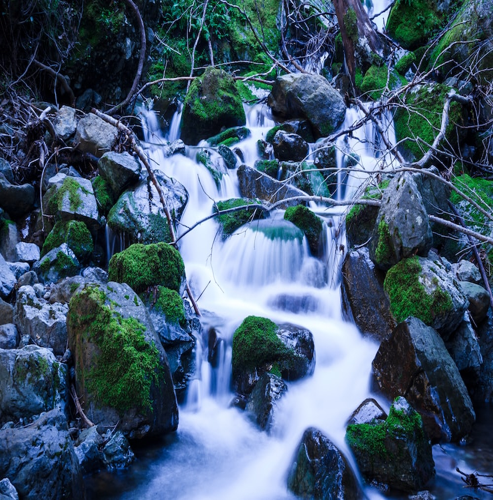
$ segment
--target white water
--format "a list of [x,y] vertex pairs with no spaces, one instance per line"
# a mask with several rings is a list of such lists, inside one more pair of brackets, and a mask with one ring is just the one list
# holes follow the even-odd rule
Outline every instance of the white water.
[[[224,243],[218,235],[219,226],[213,219],[199,226],[183,238],[180,249],[186,264],[187,276],[196,296],[203,292],[199,302],[204,323],[214,326],[225,341],[220,366],[214,369],[207,361],[206,343],[199,348],[200,369],[188,392],[187,402],[180,412],[180,422],[175,442],[162,450],[137,488],[119,498],[198,500],[265,500],[293,498],[286,488],[286,476],[303,431],[311,425],[320,428],[350,457],[344,438],[346,421],[352,412],[370,393],[369,387],[371,363],[378,346],[363,339],[355,326],[344,321],[341,314],[339,281],[344,239],[340,218],[341,209],[312,206],[333,225],[327,228],[327,254],[321,261],[311,256],[305,239],[268,238],[256,223],[241,228]],[[296,383],[289,383],[289,390],[280,402],[271,436],[258,430],[240,410],[228,407],[234,395],[230,390],[231,344],[233,332],[248,315],[264,316],[278,322],[291,322],[307,328],[313,333],[316,352],[316,368],[313,376]],[[189,202],[182,219],[183,226],[180,232],[211,213],[213,201],[240,196],[235,170],[228,172],[218,189],[207,169],[193,160],[197,149],[189,148],[187,156],[177,155],[166,159],[163,148],[152,146],[148,150],[153,162],[167,174],[184,184],[189,193]],[[257,106],[248,110],[248,124],[253,136],[238,145],[247,164],[252,165],[257,158],[256,143],[274,124],[265,107]],[[374,170],[378,162],[365,139],[373,139],[374,132],[370,124],[349,139],[337,142],[340,151],[355,150],[361,157],[359,169]],[[352,175],[343,180],[347,188],[338,191],[338,199],[353,196],[366,176]],[[282,218],[282,211],[260,224],[277,228]],[[360,118],[357,111],[348,110],[345,126]],[[378,493],[368,489],[369,498],[380,498]],[[151,127],[147,133],[154,138],[158,132]],[[337,160],[342,164],[342,151]]]

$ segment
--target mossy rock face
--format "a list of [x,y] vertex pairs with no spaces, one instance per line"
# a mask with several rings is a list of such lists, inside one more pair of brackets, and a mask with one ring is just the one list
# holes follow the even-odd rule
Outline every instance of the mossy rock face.
[[359,86],[360,89],[363,94],[371,97],[372,99],[377,100],[381,97],[384,91],[387,87],[391,90],[398,88],[402,84],[407,82],[392,71],[389,72],[387,65],[380,66],[372,65],[366,72]]
[[296,163],[298,162],[289,162],[285,161],[280,163],[281,169],[280,179],[281,181],[289,178],[291,184],[309,195],[315,196],[330,197],[330,191],[324,177],[313,164],[306,162]]
[[[405,96],[405,107],[399,107],[395,115],[395,129],[397,141],[403,141],[399,147],[404,156],[410,159],[421,159],[429,149],[440,129],[445,99],[451,88],[441,84],[432,84],[422,86]],[[464,119],[462,105],[453,101],[450,106],[449,123],[446,129],[445,139],[452,145],[457,144],[457,125],[464,125]]]
[[310,250],[315,257],[322,253],[323,231],[324,226],[322,220],[309,209],[301,204],[295,207],[289,207],[284,214],[284,219],[290,221],[303,231],[307,239]]
[[434,463],[432,455],[432,449],[424,430],[421,416],[408,403],[404,398],[398,397],[394,402],[385,421],[375,420],[369,423],[347,425],[346,440],[354,454],[356,461],[363,476],[368,483],[374,481],[385,484],[392,488],[408,492],[415,492],[421,490],[434,475]]
[[401,261],[389,270],[384,281],[384,288],[389,297],[391,311],[397,322],[400,323],[410,316],[415,317],[439,331],[446,341],[461,321],[464,313],[467,309],[469,303],[461,290],[458,282],[452,277],[450,273],[438,259],[434,261],[415,256]]
[[234,333],[232,361],[233,369],[233,382],[239,392],[249,394],[263,373],[272,372],[287,380],[295,380],[313,373],[315,362],[314,346],[312,334],[308,330],[289,324],[278,325],[267,318],[248,316]]
[[109,264],[109,280],[127,284],[137,293],[143,293],[148,287],[163,286],[172,290],[180,291],[184,283],[185,277],[185,269],[183,261],[178,251],[170,245],[162,243],[148,245],[138,244],[132,245],[127,249],[113,256]]
[[80,264],[74,253],[65,242],[61,245],[52,249],[43,257],[33,265],[33,269],[37,274],[41,282],[46,284],[55,283],[64,278],[76,275],[80,269]]
[[208,144],[213,147],[223,144],[228,140],[227,146],[229,147],[251,136],[251,131],[246,127],[233,127],[221,132],[215,136],[211,137],[207,139]]
[[421,46],[426,44],[428,40],[435,30],[439,28],[446,20],[444,14],[438,11],[437,2],[434,0],[397,0],[389,15],[386,28],[389,35],[399,42],[402,47],[408,50],[413,50]]
[[346,235],[350,247],[361,245],[369,241],[378,215],[379,208],[377,207],[365,205],[354,205],[346,216]]
[[227,128],[245,125],[246,119],[241,99],[232,77],[224,71],[216,68],[207,68],[203,76],[194,80],[185,99],[182,120],[182,127],[181,138],[188,144],[196,144],[201,140],[218,134],[223,127]]
[[[265,217],[263,211],[259,209],[248,209],[230,213],[219,215],[216,219],[222,227],[222,233],[223,239],[225,239],[232,234],[243,225],[253,220],[263,219]],[[217,202],[216,206],[218,211],[225,210],[245,205],[251,205],[258,204],[258,201],[254,200],[238,198],[231,199]]]
[[93,240],[91,234],[84,223],[79,221],[70,221],[66,222],[59,221],[55,225],[43,244],[42,255],[44,256],[54,248],[66,243],[73,252],[79,261],[84,261],[88,259],[92,252],[94,247]]
[[227,173],[225,162],[221,155],[210,149],[203,149],[198,151],[196,155],[196,161],[204,165],[211,175],[219,191],[221,183],[223,176]]
[[278,180],[279,170],[280,164],[279,166],[279,161],[274,159],[275,160],[257,160],[254,165],[257,170],[264,173],[268,175],[274,179]]
[[395,69],[400,76],[404,76],[407,72],[417,60],[417,56],[414,52],[410,52],[399,59],[395,65]]
[[114,195],[112,190],[108,182],[104,180],[101,176],[97,176],[91,181],[92,183],[94,192],[98,206],[101,215],[107,216],[109,212],[115,203],[117,199]]
[[74,352],[78,394],[82,395],[86,407],[91,409],[91,417],[99,424],[110,426],[119,422],[119,429],[132,439],[161,434],[175,430],[178,423],[178,413],[171,375],[166,355],[149,319],[145,308],[141,301],[128,285],[110,282],[106,285],[89,285],[75,294],[70,301],[67,323],[70,349]]

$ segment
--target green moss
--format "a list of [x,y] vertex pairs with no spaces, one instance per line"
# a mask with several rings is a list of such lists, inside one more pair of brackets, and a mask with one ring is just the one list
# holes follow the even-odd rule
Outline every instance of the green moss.
[[301,205],[296,206],[287,208],[284,215],[284,219],[289,221],[296,225],[300,229],[302,230],[306,237],[312,254],[319,255],[320,239],[322,235],[323,225],[321,219],[305,206]]
[[65,274],[68,270],[69,273],[73,268],[77,266],[76,262],[69,256],[65,252],[59,251],[56,256],[55,264],[54,265],[54,269],[61,275]]
[[378,241],[375,253],[376,262],[382,265],[387,264],[392,261],[393,256],[392,243],[391,237],[388,226],[384,220],[379,223],[378,230]]
[[[453,177],[451,181],[455,187],[459,189],[472,199],[485,210],[491,212],[493,209],[493,182],[482,178],[473,178],[466,174],[457,177]],[[467,221],[477,225],[484,225],[487,221],[485,216],[474,207],[467,202],[456,192],[452,191],[450,199],[454,204],[459,206],[467,211]]]
[[76,212],[82,205],[81,192],[85,194],[91,194],[85,188],[84,189],[74,177],[67,176],[60,187],[54,186],[50,189],[51,193],[46,195],[49,197],[48,208],[50,214],[55,214],[61,207],[65,196],[68,195],[69,207],[72,212]]
[[360,67],[357,67],[355,70],[355,84],[357,89],[361,89],[361,86],[363,82],[363,75]]
[[94,192],[98,205],[101,214],[106,216],[116,202],[113,192],[108,182],[98,175],[91,181],[92,183]]
[[160,286],[158,289],[158,296],[154,307],[158,311],[163,313],[169,323],[184,325],[185,321],[185,311],[182,298],[180,296],[176,291]]
[[416,61],[416,57],[415,53],[411,52],[402,57],[395,65],[395,69],[400,75],[404,76],[411,67]]
[[391,90],[397,88],[401,82],[399,78],[391,71],[389,76],[389,70],[386,65],[380,66],[372,65],[365,74],[359,86],[362,93],[369,95],[372,99],[377,100],[382,96],[382,94],[387,87]]
[[271,374],[276,376],[280,378],[282,377],[282,373],[278,363],[274,363],[271,368],[270,371]]
[[[262,210],[252,209],[247,209],[239,211],[220,215],[216,218],[222,227],[222,233],[224,239],[235,232],[239,228],[245,224],[253,220],[262,219],[264,216]],[[215,210],[216,212],[226,210],[244,205],[256,205],[260,203],[255,200],[251,200],[240,198],[231,199],[217,202]]]
[[346,12],[343,19],[345,29],[348,37],[355,43],[358,41],[358,35],[357,16],[355,11],[353,8],[349,8]]
[[[229,146],[247,138],[251,136],[251,131],[246,127],[232,127],[206,140],[210,146],[214,147],[223,144]],[[226,142],[233,140],[235,141],[231,144],[231,143],[226,144]]]
[[[440,129],[445,98],[451,87],[443,85],[427,85],[417,91],[407,94],[404,106],[399,107],[395,115],[395,128],[397,140],[403,141],[400,147],[419,160],[433,142]],[[453,101],[450,106],[449,123],[446,130],[446,139],[451,142],[456,141],[456,124],[462,125],[463,121],[461,104]]]
[[68,329],[76,332],[80,343],[84,337],[98,346],[98,353],[91,368],[83,373],[83,380],[79,380],[100,404],[113,407],[121,414],[130,409],[136,407],[142,410],[152,410],[151,387],[162,383],[159,351],[154,344],[148,343],[145,339],[145,326],[133,318],[123,319],[120,315],[116,314],[105,304],[106,296],[98,286],[90,286],[73,296],[70,302],[68,321]]
[[257,160],[254,165],[257,170],[266,174],[275,179],[278,179],[279,167],[279,160]]
[[272,128],[267,132],[265,137],[265,141],[271,144],[272,144],[273,140],[274,137],[277,132],[277,131],[282,130],[282,126],[280,125],[279,125]]
[[93,250],[93,240],[91,234],[83,222],[71,220],[66,222],[59,221],[55,225],[43,244],[41,255],[44,255],[54,248],[66,243],[79,260],[84,260],[89,257]]
[[76,290],[80,287],[80,283],[74,282],[72,284],[71,282],[69,289],[71,294],[74,294]]
[[387,274],[384,283],[384,288],[389,297],[390,301],[391,311],[397,322],[403,322],[407,317],[412,316],[422,320],[426,325],[431,325],[435,317],[439,314],[452,309],[452,301],[450,295],[439,287],[437,281],[435,285],[435,290],[430,294],[427,293],[424,286],[420,280],[420,276],[422,269],[417,256],[415,256],[401,261],[390,269]]
[[223,173],[217,170],[211,158],[211,152],[206,149],[202,150],[199,150],[196,155],[196,161],[201,164],[205,166],[210,173],[218,189],[220,189],[221,182],[223,177]]
[[268,363],[278,363],[279,371],[281,371],[282,361],[287,360],[293,355],[292,351],[286,347],[276,334],[278,329],[277,325],[269,319],[255,316],[250,316],[244,319],[240,326],[235,332],[233,338],[233,351],[232,355],[233,373],[236,374],[244,370],[252,370]]
[[162,243],[148,245],[134,244],[122,252],[114,255],[111,259],[109,265],[109,280],[127,284],[138,294],[143,292],[149,287],[160,285],[170,289],[178,291],[185,276],[185,270],[183,261],[178,251],[170,245]]

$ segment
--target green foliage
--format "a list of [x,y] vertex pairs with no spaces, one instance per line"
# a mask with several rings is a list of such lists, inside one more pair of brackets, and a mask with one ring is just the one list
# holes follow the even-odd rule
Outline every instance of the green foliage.
[[384,288],[390,299],[391,311],[397,322],[404,321],[407,317],[412,316],[421,320],[428,325],[431,325],[435,317],[439,314],[447,311],[452,308],[452,301],[450,295],[439,287],[437,279],[434,291],[430,294],[427,293],[425,288],[420,279],[422,269],[417,256],[415,256],[401,261],[389,270],[384,281]]
[[[451,87],[439,84],[422,86],[419,90],[406,94],[405,105],[398,108],[395,115],[395,128],[397,140],[404,141],[401,147],[418,159],[429,149],[440,129],[445,98]],[[446,138],[452,142],[455,138],[456,124],[461,125],[463,121],[461,104],[453,101],[450,106],[449,121],[446,131]]]
[[61,221],[57,222],[43,244],[41,255],[44,255],[53,249],[65,243],[69,246],[79,260],[84,260],[93,252],[93,240],[90,232],[84,222],[71,220],[66,222]]
[[185,322],[185,311],[182,298],[180,296],[176,291],[160,286],[158,289],[158,296],[154,307],[157,311],[162,312],[165,316],[168,323],[175,324],[179,324],[183,326]]
[[108,182],[98,175],[91,181],[96,199],[98,204],[99,209],[102,215],[107,215],[117,200],[116,200],[112,190]]
[[358,40],[358,34],[357,17],[356,13],[354,9],[350,7],[346,12],[344,16],[343,20],[347,35],[355,44]]
[[109,280],[127,284],[138,294],[143,292],[149,287],[160,285],[170,289],[178,291],[185,276],[185,269],[183,261],[178,251],[170,245],[162,243],[148,245],[134,244],[124,251],[114,255],[111,259],[109,265]]
[[299,205],[287,208],[284,215],[284,219],[289,221],[296,225],[300,229],[302,230],[306,237],[312,254],[316,255],[319,253],[320,239],[322,235],[323,228],[323,224],[320,218],[313,213],[310,209],[302,205]]
[[276,334],[278,328],[276,324],[267,318],[252,316],[247,316],[235,332],[233,338],[233,351],[232,356],[233,372],[237,374],[244,370],[252,370],[261,366],[267,363],[275,363],[289,358],[293,354],[291,350],[286,347]]
[[160,376],[161,370],[159,352],[155,345],[145,340],[145,326],[133,318],[125,319],[113,312],[106,302],[105,292],[97,286],[89,286],[73,296],[70,302],[68,320],[68,328],[76,333],[80,344],[84,338],[97,345],[99,351],[92,368],[85,371],[82,383],[86,385],[87,389],[99,403],[115,408],[121,414],[132,408],[152,411],[151,386],[162,384]]
[[[263,218],[263,212],[258,209],[246,209],[244,210],[220,215],[216,218],[222,227],[222,231],[223,239],[234,233],[237,229],[250,221]],[[215,211],[221,211],[245,205],[257,205],[260,203],[256,200],[251,200],[240,198],[231,199],[217,202]]]

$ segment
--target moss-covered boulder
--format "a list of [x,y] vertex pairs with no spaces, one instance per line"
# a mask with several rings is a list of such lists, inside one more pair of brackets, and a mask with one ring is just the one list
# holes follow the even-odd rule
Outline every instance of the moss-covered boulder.
[[375,100],[378,100],[386,89],[392,90],[397,88],[403,84],[401,83],[407,83],[405,79],[401,80],[401,77],[393,71],[389,71],[389,68],[385,65],[380,66],[372,65],[366,72],[360,83],[359,88],[364,96],[368,96]]
[[276,159],[262,159],[255,162],[254,167],[259,171],[268,175],[274,179],[279,180],[280,171],[279,173],[280,166],[280,162]]
[[[406,94],[404,101],[405,106],[400,106],[397,110],[395,116],[395,129],[397,141],[401,142],[399,148],[407,159],[421,159],[429,149],[440,129],[444,104],[447,93],[451,91],[451,87],[441,84],[428,84],[417,88]],[[465,121],[461,104],[453,101],[450,106],[449,121],[442,147],[447,147],[447,140],[452,146],[457,144],[458,125],[464,125]]]
[[74,253],[65,242],[63,244],[50,250],[47,254],[34,264],[32,269],[37,274],[40,281],[44,284],[55,283],[64,278],[71,276],[75,276],[80,270],[80,264]]
[[230,75],[221,69],[208,67],[202,77],[198,78],[192,83],[185,99],[182,118],[181,138],[188,144],[197,144],[201,139],[206,139],[219,133],[223,128],[227,128],[245,125],[246,119],[241,99],[234,81]]
[[243,126],[239,127],[233,127],[226,130],[214,136],[207,139],[208,144],[212,147],[222,145],[229,147],[251,136],[251,131],[246,127]]
[[211,149],[204,148],[198,151],[195,158],[197,162],[205,166],[211,175],[215,183],[218,190],[220,189],[222,179],[225,174],[227,174],[227,168],[223,157],[218,153]]
[[238,391],[245,394],[249,394],[263,373],[270,372],[287,380],[295,380],[312,374],[315,366],[315,355],[313,339],[311,332],[303,328],[288,323],[279,325],[266,318],[249,316],[242,323],[234,333],[232,361],[233,369],[233,383]]
[[468,306],[468,301],[461,289],[459,284],[439,259],[431,260],[415,256],[403,260],[398,264],[390,269],[385,277],[384,288],[389,297],[391,311],[398,324],[410,316],[418,318],[428,325],[438,330],[445,339],[455,330]]
[[128,285],[110,282],[106,285],[88,285],[73,296],[70,302],[67,323],[70,349],[74,355],[75,363],[77,391],[84,402],[84,408],[95,424],[111,427],[119,423],[119,429],[132,440],[174,431],[178,424],[178,409],[167,357],[141,300]]
[[83,262],[89,258],[94,248],[92,236],[84,222],[78,221],[69,221],[65,222],[59,221],[48,235],[43,245],[42,251],[42,255],[45,255],[54,248],[66,243],[73,252],[79,261]]
[[[232,234],[243,225],[253,220],[263,219],[265,216],[262,210],[253,208],[220,215],[216,219],[222,228],[222,237],[225,239]],[[222,211],[246,205],[258,205],[259,201],[241,198],[233,198],[228,200],[218,201],[214,209],[216,211]]]
[[313,255],[318,256],[323,252],[324,231],[324,225],[321,219],[305,206],[301,205],[287,208],[284,215],[284,219],[290,221],[303,231],[307,239],[310,250]]
[[316,500],[334,499],[357,500],[363,499],[364,495],[359,486],[354,473],[347,459],[337,447],[320,430],[313,428],[308,428],[304,433],[296,451],[295,457],[288,476],[288,489],[299,498],[308,498]]
[[161,286],[177,291],[182,289],[185,279],[185,268],[180,253],[173,247],[165,243],[158,243],[149,245],[135,244],[112,257],[109,264],[109,280],[128,284],[135,292],[140,294],[150,287]]
[[443,340],[437,332],[417,318],[410,317],[397,326],[390,337],[382,342],[372,364],[378,386],[387,397],[392,398],[403,395],[421,415],[426,433],[433,442],[446,441],[457,441],[470,433],[476,417],[469,394],[456,365],[448,352]]
[[348,425],[346,433],[346,440],[354,455],[359,468],[365,480],[369,483],[373,481],[387,485],[398,490],[409,492],[416,492],[422,489],[435,474],[432,449],[424,429],[421,417],[408,403],[403,397],[397,397],[391,407],[387,419],[383,421],[376,419],[369,423],[353,424]]
[[101,215],[107,216],[109,212],[117,200],[108,182],[99,175],[92,179],[92,184],[98,207]]
[[117,197],[128,187],[138,181],[142,168],[140,161],[126,152],[123,153],[109,152],[102,156],[98,163],[98,167],[100,174],[109,184],[113,192]]

